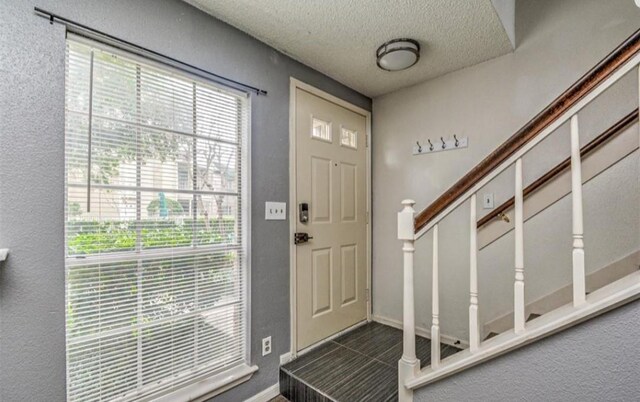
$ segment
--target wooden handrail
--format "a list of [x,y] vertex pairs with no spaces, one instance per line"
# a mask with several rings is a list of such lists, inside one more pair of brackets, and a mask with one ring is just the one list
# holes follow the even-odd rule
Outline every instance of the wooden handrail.
[[[624,117],[580,149],[581,158],[584,158],[621,133],[638,119],[638,109],[636,109]],[[525,199],[534,192],[548,182],[570,167],[572,158],[568,157],[524,189],[523,196]],[[511,198],[486,215],[477,222],[478,229],[487,224],[493,219],[497,218],[506,211],[514,206],[515,197]]]
[[493,170],[535,137],[601,83],[610,76],[636,54],[640,49],[640,30],[638,30],[564,92],[548,106],[484,159],[431,204],[417,215],[414,222],[414,231],[417,233],[446,208],[450,204],[458,199]]

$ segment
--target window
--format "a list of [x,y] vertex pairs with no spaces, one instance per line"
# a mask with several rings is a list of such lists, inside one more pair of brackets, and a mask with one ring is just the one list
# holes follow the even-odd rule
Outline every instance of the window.
[[327,142],[332,142],[331,123],[316,118],[312,118],[312,138],[320,140]]
[[357,132],[355,131],[344,128],[341,128],[341,145],[347,147],[355,149],[357,149]]
[[[189,165],[185,163],[179,163],[178,166],[178,189],[183,190],[187,190],[191,188],[192,184],[190,174],[191,176],[191,169]],[[194,198],[189,196],[188,192],[186,193],[182,193],[178,195],[178,201],[180,204],[183,211],[190,215],[191,215],[191,204]]]
[[188,190],[191,186],[190,181],[191,167],[185,163],[181,163],[177,165],[178,171],[178,189],[183,190]]
[[141,397],[150,398],[175,390],[191,381],[247,363],[246,214],[248,110],[248,96],[191,77],[186,73],[71,35],[67,42],[66,77],[66,207],[65,216],[67,368],[68,401],[134,400]]

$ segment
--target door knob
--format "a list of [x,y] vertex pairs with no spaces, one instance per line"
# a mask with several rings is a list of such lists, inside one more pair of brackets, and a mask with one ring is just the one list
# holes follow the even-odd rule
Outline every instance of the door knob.
[[295,233],[294,236],[294,244],[297,245],[302,243],[306,243],[311,239],[313,239],[313,237],[309,236],[308,233]]

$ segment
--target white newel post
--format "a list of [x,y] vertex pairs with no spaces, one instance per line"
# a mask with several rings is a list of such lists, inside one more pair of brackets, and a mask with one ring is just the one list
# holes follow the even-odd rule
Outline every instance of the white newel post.
[[399,361],[398,382],[398,396],[400,402],[409,402],[413,401],[413,391],[404,386],[407,380],[415,377],[418,373],[420,369],[420,361],[416,358],[415,345],[415,327],[414,294],[413,266],[414,258],[414,211],[413,206],[416,202],[412,200],[404,200],[402,203],[404,207],[402,211],[398,213],[398,239],[403,241],[403,270],[404,274],[403,279],[404,283],[403,298],[403,355]]
[[571,168],[572,186],[573,250],[572,254],[573,270],[573,302],[574,306],[578,306],[582,304],[586,301],[585,268],[585,259],[583,235],[583,211],[582,188],[581,162],[579,136],[578,118],[577,114],[571,117]]
[[517,159],[515,166],[515,273],[514,296],[514,329],[516,333],[524,332],[525,328],[524,269],[524,247],[523,226],[524,222],[523,215],[523,186],[522,159]]
[[470,296],[469,319],[469,337],[470,351],[474,352],[478,349],[480,342],[478,308],[478,289],[477,266],[477,227],[476,194],[472,194],[470,202]]
[[440,364],[440,340],[439,305],[439,286],[438,263],[438,224],[435,224],[433,230],[433,250],[432,273],[432,317],[431,340],[431,368],[434,369],[438,368]]

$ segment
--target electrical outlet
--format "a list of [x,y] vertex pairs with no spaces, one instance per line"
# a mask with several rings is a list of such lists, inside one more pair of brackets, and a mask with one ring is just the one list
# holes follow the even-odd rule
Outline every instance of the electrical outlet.
[[486,209],[493,209],[494,207],[494,194],[492,193],[487,193],[483,195],[483,208]]
[[265,220],[286,220],[286,202],[265,202]]
[[265,356],[271,353],[272,349],[271,336],[267,337],[262,339],[262,356]]

